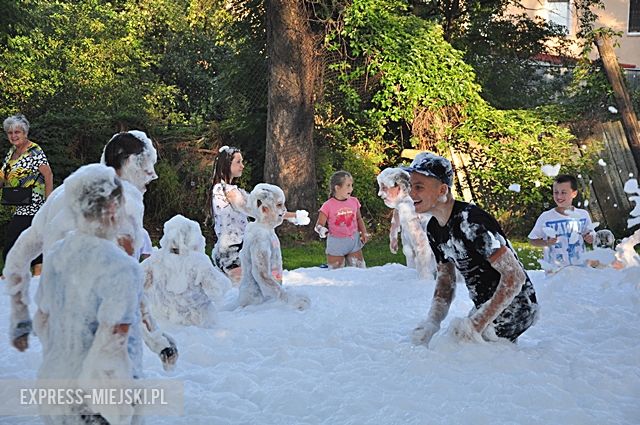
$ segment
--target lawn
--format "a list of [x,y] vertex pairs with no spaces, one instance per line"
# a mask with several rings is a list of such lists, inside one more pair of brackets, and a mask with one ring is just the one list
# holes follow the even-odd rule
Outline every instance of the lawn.
[[[283,265],[285,270],[290,270],[298,268],[317,266],[326,263],[326,257],[324,253],[325,245],[325,241],[313,241],[309,242],[290,242],[283,245],[282,249]],[[372,240],[365,245],[364,250],[364,257],[368,266],[378,266],[390,263],[398,263],[405,264],[405,258],[401,250],[396,254],[392,254],[389,250],[387,238],[380,237]],[[516,250],[520,259],[527,269],[534,270],[540,269],[540,265],[537,261],[541,256],[542,250],[531,246],[528,242],[512,241],[512,244]]]
[[[326,263],[326,257],[324,252],[325,246],[325,241],[315,241],[307,242],[301,241],[293,242],[295,241],[283,242],[282,247],[283,266],[285,270],[291,270],[299,268],[318,266]],[[377,237],[367,243],[364,248],[364,256],[367,266],[378,266],[393,263],[406,264],[404,255],[400,247],[398,254],[392,254],[389,250],[388,243],[388,239],[383,237]],[[512,241],[512,243],[517,252],[520,259],[527,270],[534,270],[541,269],[537,259],[541,258],[542,249],[533,247],[526,242]],[[207,255],[211,254],[211,246],[208,246],[206,251]],[[3,262],[0,257],[0,271],[3,266]],[[157,240],[153,244],[157,246]]]

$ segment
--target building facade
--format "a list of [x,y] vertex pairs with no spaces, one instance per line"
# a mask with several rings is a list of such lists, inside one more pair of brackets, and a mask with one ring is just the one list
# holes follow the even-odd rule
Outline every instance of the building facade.
[[[615,48],[618,59],[623,67],[629,69],[640,69],[640,0],[604,0],[605,8],[597,11],[598,18],[595,27],[607,27],[623,34],[618,40],[619,46]],[[578,27],[578,19],[572,0],[522,0],[523,12],[531,16],[536,16],[565,27],[569,37],[575,39]],[[592,52],[593,59],[597,58],[597,49]],[[575,54],[579,54],[576,42],[574,49]]]

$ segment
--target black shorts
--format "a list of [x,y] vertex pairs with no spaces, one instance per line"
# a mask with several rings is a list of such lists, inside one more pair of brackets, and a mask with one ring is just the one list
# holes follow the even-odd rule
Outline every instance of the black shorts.
[[224,272],[226,273],[231,270],[240,267],[240,257],[239,255],[243,245],[242,243],[221,247],[217,246],[214,250],[213,260],[216,266]]

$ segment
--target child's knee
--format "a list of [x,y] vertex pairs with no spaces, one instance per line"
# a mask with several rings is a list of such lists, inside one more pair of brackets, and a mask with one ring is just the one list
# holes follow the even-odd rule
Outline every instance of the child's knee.
[[336,257],[332,258],[328,258],[327,261],[329,268],[332,269],[343,268],[345,265],[345,258],[343,257],[334,258]]

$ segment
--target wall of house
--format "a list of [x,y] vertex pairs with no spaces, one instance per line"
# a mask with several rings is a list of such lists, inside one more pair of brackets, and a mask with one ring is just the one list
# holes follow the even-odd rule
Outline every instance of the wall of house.
[[[608,27],[623,34],[618,40],[620,45],[616,48],[616,52],[619,62],[624,65],[631,65],[631,67],[640,68],[640,33],[628,33],[629,0],[604,0],[605,9],[597,11],[599,17],[596,25],[599,27]],[[550,19],[549,3],[545,0],[522,0],[523,9],[514,9],[509,12],[516,13],[520,13],[524,12],[531,16],[538,16],[544,19]],[[568,16],[570,23],[570,28],[569,35],[575,39],[578,24],[574,8],[570,6]],[[555,14],[555,20],[562,20],[563,16]],[[595,47],[592,56],[594,59],[598,56]],[[578,54],[577,44],[574,48],[574,54]],[[558,8],[557,2],[554,6]]]

